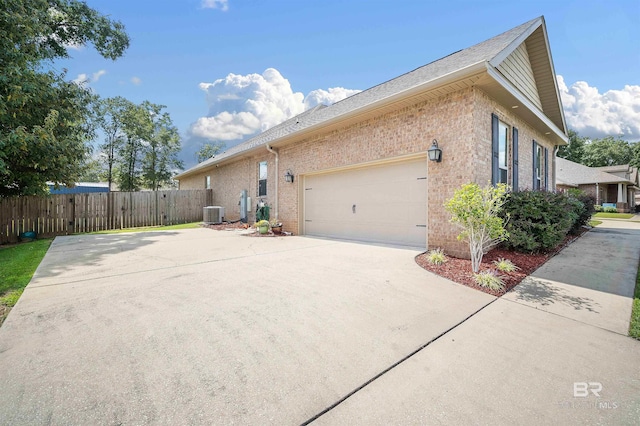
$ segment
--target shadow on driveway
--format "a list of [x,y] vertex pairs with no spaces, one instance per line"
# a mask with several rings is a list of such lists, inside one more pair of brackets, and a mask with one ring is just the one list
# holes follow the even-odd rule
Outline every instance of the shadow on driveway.
[[512,290],[516,296],[516,300],[525,302],[534,303],[544,306],[548,306],[557,303],[571,307],[576,310],[586,310],[594,313],[598,313],[597,307],[601,305],[589,297],[582,297],[569,294],[565,289],[558,287],[556,283],[532,277],[527,282],[528,286],[517,286]]

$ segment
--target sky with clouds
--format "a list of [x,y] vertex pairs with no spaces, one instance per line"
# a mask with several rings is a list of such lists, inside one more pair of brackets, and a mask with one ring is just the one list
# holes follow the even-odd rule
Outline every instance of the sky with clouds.
[[601,1],[501,0],[451,0],[447,2],[399,0],[392,3],[380,0],[323,1],[319,2],[238,0],[188,0],[177,2],[102,0],[87,0],[90,6],[124,23],[131,38],[131,46],[124,57],[112,62],[99,57],[93,49],[75,46],[69,51],[73,58],[55,63],[56,67],[68,69],[68,78],[90,87],[103,97],[124,96],[135,102],[149,100],[166,106],[183,137],[185,162],[191,166],[195,150],[206,140],[221,140],[230,146],[320,103],[329,104],[395,77],[458,50],[468,47],[541,15],[545,17],[563,104],[568,125],[582,135],[594,138],[620,134],[627,140],[640,140],[640,35],[636,28],[640,20],[640,3],[636,0]]

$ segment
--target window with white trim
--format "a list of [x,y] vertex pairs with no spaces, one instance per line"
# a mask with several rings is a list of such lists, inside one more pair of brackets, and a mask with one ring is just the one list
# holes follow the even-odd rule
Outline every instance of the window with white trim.
[[258,196],[267,196],[267,161],[263,161],[259,163],[259,170],[258,189]]
[[534,183],[533,181],[533,186],[535,190],[539,190],[543,188],[544,155],[543,156],[544,151],[543,147],[537,143],[538,142],[533,141],[534,150],[533,167],[534,172],[533,175]]
[[491,178],[492,184],[503,183],[511,186],[514,191],[518,191],[518,178],[519,174],[518,167],[518,129],[500,120],[496,114],[491,114],[492,161]]
[[501,121],[499,121],[498,126],[498,169],[499,167],[498,183],[503,183],[508,184],[508,161],[509,137],[508,139],[509,131],[509,126]]

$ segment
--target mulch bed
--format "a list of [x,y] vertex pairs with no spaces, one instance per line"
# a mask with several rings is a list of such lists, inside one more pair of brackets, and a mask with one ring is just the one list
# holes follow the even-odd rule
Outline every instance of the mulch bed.
[[260,234],[256,229],[251,227],[249,224],[240,222],[224,222],[220,224],[211,224],[207,225],[203,224],[200,226],[210,229],[221,231],[248,230],[254,231],[250,233],[243,234],[243,236],[256,237],[282,237],[292,235],[288,233],[283,233],[277,234],[270,230],[267,234]]
[[224,222],[220,224],[201,224],[202,227],[206,228],[220,231],[221,230],[238,230],[247,229],[251,228],[249,224],[238,221],[239,222]]
[[502,276],[505,287],[502,291],[496,291],[477,285],[474,280],[470,260],[447,256],[447,262],[441,265],[431,264],[427,259],[427,252],[416,256],[416,262],[423,268],[450,280],[495,296],[501,296],[513,288],[529,275],[541,266],[548,260],[589,230],[584,227],[580,234],[567,236],[564,241],[554,249],[546,253],[534,254],[527,254],[510,251],[499,248],[494,249],[484,255],[480,267],[480,271],[491,270],[497,271],[492,262],[501,258],[510,260],[520,269],[513,272],[497,272]]

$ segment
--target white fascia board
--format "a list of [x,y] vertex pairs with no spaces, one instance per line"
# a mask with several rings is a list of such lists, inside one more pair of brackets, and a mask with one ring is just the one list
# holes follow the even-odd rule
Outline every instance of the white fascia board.
[[526,31],[525,31],[514,40],[505,48],[492,58],[489,62],[493,67],[497,67],[501,63],[528,38],[543,22],[541,17],[536,19]]
[[550,47],[547,33],[546,29],[546,25],[542,25],[543,34],[548,57],[551,69],[556,96],[560,111],[563,127],[568,131],[564,112],[564,108],[563,108],[556,75],[555,68]]
[[567,135],[561,130],[535,105],[510,82],[505,78],[488,63],[487,64],[487,73],[498,83],[535,115],[539,119],[566,144],[568,144],[569,139]]

